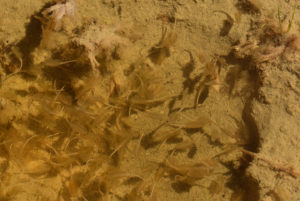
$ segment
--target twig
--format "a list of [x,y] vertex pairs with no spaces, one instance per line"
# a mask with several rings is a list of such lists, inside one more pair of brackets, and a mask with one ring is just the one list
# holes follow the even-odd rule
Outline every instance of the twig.
[[269,167],[274,170],[284,172],[295,178],[300,177],[300,172],[295,170],[295,168],[291,166],[287,165],[279,164],[272,161],[263,157],[258,155],[258,154],[248,151],[244,149],[241,149],[242,152],[251,156],[255,158],[263,161],[268,164]]

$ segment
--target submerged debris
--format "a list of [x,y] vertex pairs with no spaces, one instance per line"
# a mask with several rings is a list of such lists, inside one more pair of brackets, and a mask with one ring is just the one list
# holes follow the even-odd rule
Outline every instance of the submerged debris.
[[89,60],[91,66],[94,71],[99,67],[99,63],[96,58],[98,58],[101,60],[110,60],[113,58],[118,59],[121,57],[125,47],[130,43],[129,39],[118,34],[123,28],[119,26],[114,26],[110,27],[108,26],[104,26],[92,25],[87,28],[87,30],[82,33],[81,36],[77,37],[72,40],[76,45],[84,47],[85,54]]
[[[107,25],[95,23],[88,23],[67,33],[64,29],[64,19],[75,16],[75,0],[56,0],[54,4],[44,9],[36,18],[40,20],[43,28],[41,45],[30,56],[37,60],[28,71],[34,74],[25,74],[19,79],[10,80],[9,84],[0,87],[0,179],[10,167],[18,172],[16,181],[30,182],[43,190],[51,188],[41,182],[56,181],[58,186],[53,188],[49,200],[55,199],[64,201],[77,200],[145,200],[154,201],[159,200],[160,185],[169,185],[176,192],[188,191],[192,187],[204,186],[212,194],[222,193],[228,168],[216,155],[211,154],[205,159],[201,159],[202,142],[212,149],[217,148],[223,156],[239,146],[232,135],[211,118],[213,110],[200,115],[190,116],[184,113],[190,113],[208,97],[209,89],[213,89],[219,92],[222,85],[218,60],[198,55],[201,65],[200,72],[192,72],[196,69],[193,56],[189,51],[190,61],[184,68],[185,85],[192,84],[192,86],[184,86],[195,100],[190,107],[182,107],[175,112],[171,111],[172,101],[182,98],[187,93],[177,94],[168,88],[173,80],[161,68],[166,58],[171,57],[171,49],[177,40],[178,32],[163,28],[161,40],[144,55],[138,55],[136,61],[127,57],[126,52],[138,37],[121,25]],[[20,72],[22,65],[22,54],[16,49],[10,49],[11,53],[4,52],[1,45],[0,57],[1,79],[7,79],[6,74]],[[284,52],[298,50],[299,38],[291,36],[284,47]],[[0,200],[10,199],[9,190],[3,188],[0,183]],[[51,37],[56,38],[56,34],[63,35],[63,43],[53,43]],[[254,50],[249,47],[249,55]],[[226,145],[234,147],[229,149]],[[184,158],[187,162],[180,161]],[[42,197],[38,199],[49,199]],[[196,74],[193,78],[192,73]]]
[[48,21],[48,30],[51,26],[55,31],[59,27],[62,19],[66,16],[74,16],[75,14],[75,5],[74,0],[61,0],[54,5],[49,8],[45,9],[42,13],[42,14]]
[[62,0],[60,1],[59,1],[55,4],[41,12],[41,13],[42,14],[34,16],[42,23],[42,39],[40,45],[40,47],[44,48],[48,48],[53,46],[53,37],[55,37],[55,33],[57,32],[62,28],[63,24],[63,19],[66,17],[74,18],[75,16],[75,4],[74,0]]
[[289,60],[295,60],[299,59],[300,47],[300,35],[298,34],[282,33],[281,26],[278,25],[275,20],[267,19],[258,22],[260,24],[264,24],[264,28],[257,32],[253,37],[256,39],[245,41],[245,42],[233,47],[234,52],[237,57],[245,59],[246,58],[251,58],[254,64],[258,65],[265,62],[275,61],[278,59],[283,58]]

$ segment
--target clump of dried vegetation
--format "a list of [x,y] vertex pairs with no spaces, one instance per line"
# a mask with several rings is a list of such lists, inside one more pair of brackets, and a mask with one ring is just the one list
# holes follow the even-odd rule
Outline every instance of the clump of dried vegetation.
[[240,58],[249,58],[253,61],[255,65],[259,65],[266,62],[272,62],[277,61],[281,58],[290,61],[294,61],[299,59],[300,47],[300,35],[295,33],[290,33],[297,5],[295,4],[294,8],[288,23],[287,23],[281,19],[280,7],[278,7],[278,12],[277,19],[267,18],[263,18],[257,21],[253,28],[263,27],[254,31],[252,36],[248,37],[247,41],[243,41],[238,45],[234,47],[235,55]]

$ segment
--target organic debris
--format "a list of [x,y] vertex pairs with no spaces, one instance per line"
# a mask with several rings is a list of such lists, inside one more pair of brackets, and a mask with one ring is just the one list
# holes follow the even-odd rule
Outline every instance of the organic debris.
[[235,55],[239,58],[251,58],[255,65],[260,65],[261,63],[270,62],[270,61],[275,62],[282,58],[292,61],[293,60],[297,60],[299,56],[300,37],[299,34],[290,34],[286,32],[284,35],[282,32],[282,25],[278,26],[275,20],[267,19],[258,22],[264,26],[263,30],[259,31],[253,36],[255,39],[247,41],[239,45],[234,47]]
[[35,17],[42,22],[42,40],[40,46],[44,48],[51,47],[51,37],[54,37],[54,33],[60,30],[63,25],[63,18],[68,17],[74,18],[75,16],[75,4],[74,0],[60,0],[50,7],[42,11],[41,15],[36,15]]
[[81,46],[83,47],[85,52],[85,56],[89,59],[90,65],[95,72],[96,68],[100,65],[96,58],[107,61],[113,59],[111,58],[117,59],[121,58],[125,47],[129,45],[130,41],[129,39],[118,34],[118,32],[122,32],[122,27],[118,26],[114,26],[110,27],[108,26],[90,25],[79,37],[72,40],[75,45],[80,47]]
[[[122,25],[101,24],[91,19],[87,19],[79,27],[69,28],[66,20],[75,18],[76,5],[74,0],[57,0],[43,8],[41,12],[34,17],[41,22],[42,32],[40,45],[28,53],[29,60],[34,61],[26,69],[22,68],[24,55],[15,46],[0,46],[0,76],[1,80],[0,93],[0,178],[0,200],[12,199],[20,194],[39,195],[37,199],[69,201],[78,200],[139,200],[158,201],[164,185],[178,193],[186,192],[193,188],[203,188],[210,194],[221,194],[231,170],[224,161],[234,162],[238,167],[239,148],[234,135],[223,126],[223,122],[216,122],[213,109],[200,111],[200,105],[209,108],[204,101],[209,99],[210,88],[217,91],[217,95],[221,97],[222,78],[220,66],[227,63],[217,56],[208,56],[200,54],[195,59],[191,50],[177,50],[189,52],[190,60],[183,67],[183,89],[170,90],[174,78],[162,70],[165,59],[172,57],[171,50],[177,41],[178,31],[163,27],[160,41],[154,46],[146,47],[147,54],[137,54],[131,57],[127,53],[141,37],[136,34],[135,30]],[[295,36],[286,40],[281,54],[291,51],[298,51],[299,38]],[[178,100],[189,99],[189,94],[195,102],[187,106],[181,105],[178,110],[172,110],[172,104]],[[229,15],[228,24],[224,24],[224,37],[230,31],[233,21]],[[241,48],[241,56],[253,54],[252,46],[245,51]],[[13,186],[12,182],[18,182],[20,186],[28,187],[28,190]],[[30,192],[33,185],[37,192]],[[225,160],[220,156],[228,155]],[[40,192],[49,192],[46,196]]]
[[291,176],[296,177],[294,178],[300,177],[300,171],[297,171],[296,168],[290,165],[277,164],[277,163],[258,154],[242,149],[242,153],[243,152],[259,160],[261,160],[265,162],[269,167],[270,168],[276,171],[279,171],[284,172],[290,175]]

